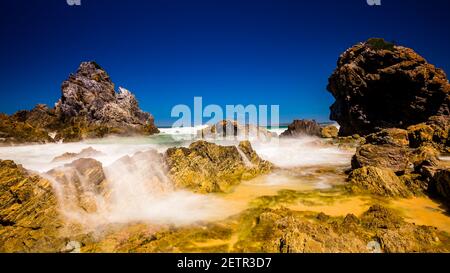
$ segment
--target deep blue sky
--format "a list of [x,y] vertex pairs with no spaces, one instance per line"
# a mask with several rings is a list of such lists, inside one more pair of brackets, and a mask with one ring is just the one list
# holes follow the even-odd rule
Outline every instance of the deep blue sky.
[[413,48],[438,67],[450,72],[450,0],[382,0],[382,7],[369,7],[365,0],[310,0],[306,1],[254,0],[81,0],[82,6],[68,6],[65,0],[0,0],[0,77],[1,89],[0,112],[12,113],[18,110],[31,108],[37,103],[53,104],[59,98],[61,82],[85,60],[95,60],[109,73],[116,86],[122,86],[135,93],[143,109],[152,113],[159,125],[167,125],[170,121],[170,109],[177,104],[193,104],[193,96],[203,96],[204,104],[280,104],[282,123],[296,118],[315,118],[322,121],[327,120],[333,99],[326,89],[327,79],[335,67],[338,56],[348,47],[370,37],[383,37]]

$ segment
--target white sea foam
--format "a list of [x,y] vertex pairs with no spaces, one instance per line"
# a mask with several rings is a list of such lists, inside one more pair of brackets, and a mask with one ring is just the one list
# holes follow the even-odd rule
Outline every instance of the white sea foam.
[[[101,225],[109,223],[126,223],[132,221],[148,221],[152,223],[168,223],[182,225],[200,221],[225,218],[230,213],[225,202],[220,196],[212,195],[201,195],[186,191],[174,190],[172,183],[165,173],[161,164],[156,157],[152,159],[138,156],[131,157],[137,153],[152,150],[162,153],[170,146],[188,145],[193,139],[181,143],[173,136],[194,135],[203,127],[181,128],[161,129],[161,134],[150,137],[118,138],[110,138],[94,141],[65,144],[57,144],[35,145],[8,147],[0,147],[0,159],[11,159],[28,169],[42,173],[71,162],[51,162],[55,157],[67,152],[77,153],[86,148],[91,147],[103,153],[93,158],[102,162],[111,194],[106,198],[96,196],[98,211],[91,214],[81,210],[64,209],[66,215],[90,226]],[[323,145],[318,138],[305,137],[298,139],[275,139],[270,142],[252,141],[253,147],[262,158],[270,161],[278,166],[286,168],[307,166],[349,164],[352,152],[343,151],[333,146]],[[281,175],[273,175],[281,185],[293,179],[286,179]],[[237,143],[218,140],[217,144],[228,145],[236,145]],[[133,158],[132,162],[122,159],[127,156]],[[52,180],[56,189],[60,186],[56,181]],[[62,208],[69,208],[74,206],[65,206],[61,204]],[[61,198],[60,201],[68,199]]]

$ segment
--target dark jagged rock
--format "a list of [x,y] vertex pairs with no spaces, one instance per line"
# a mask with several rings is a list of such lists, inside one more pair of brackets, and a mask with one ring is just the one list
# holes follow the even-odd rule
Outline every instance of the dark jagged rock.
[[322,135],[322,130],[320,126],[316,121],[312,120],[294,120],[288,127],[286,131],[282,133],[280,137],[295,137],[308,135],[311,136],[316,136],[321,137]]
[[328,89],[337,100],[331,107],[331,119],[337,121],[340,126],[340,135],[350,135],[354,134],[367,135],[383,128],[400,128],[405,129],[409,126],[425,122],[432,116],[445,116],[449,120],[450,85],[444,72],[430,64],[422,57],[409,48],[394,45],[390,46],[379,46],[385,44],[382,40],[371,40],[354,46],[342,54],[338,61],[337,68],[329,79]]

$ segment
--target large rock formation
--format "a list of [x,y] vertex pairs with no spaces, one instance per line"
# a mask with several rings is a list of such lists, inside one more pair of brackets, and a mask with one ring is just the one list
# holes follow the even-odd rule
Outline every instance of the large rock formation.
[[[153,117],[149,114],[142,111],[139,107],[136,98],[126,89],[119,87],[119,93],[115,92],[114,85],[109,76],[99,65],[94,62],[83,62],[76,73],[70,76],[62,85],[62,95],[55,107],[56,114],[63,123],[70,123],[74,126],[80,127],[80,134],[89,134],[89,131],[101,131],[100,134],[132,134],[136,133],[143,134],[150,134],[157,133],[158,129],[154,125]],[[64,131],[61,137],[64,138]]]
[[165,155],[165,159],[169,167],[169,173],[176,186],[180,188],[186,188],[200,193],[219,192],[225,192],[233,185],[238,184],[241,180],[249,179],[261,174],[267,173],[272,169],[272,164],[261,159],[253,150],[248,141],[241,142],[238,147],[234,146],[221,146],[203,141],[197,141],[189,146],[189,148],[171,148],[166,151]]
[[338,60],[337,68],[329,79],[329,84],[327,88],[337,100],[331,107],[331,119],[339,122],[341,135],[350,135],[355,134],[366,135],[374,132],[382,128],[401,128],[405,129],[409,126],[425,122],[432,116],[445,116],[449,120],[450,85],[444,72],[430,64],[426,60],[411,49],[386,43],[381,39],[372,39],[354,46],[343,53]]
[[103,137],[109,135],[153,134],[159,132],[155,126],[153,117],[140,109],[135,96],[125,89],[120,87],[118,93],[114,90],[114,85],[106,72],[94,62],[83,62],[76,73],[70,76],[62,85],[62,95],[60,100],[56,103],[55,108],[51,109],[44,105],[39,104],[31,111],[20,111],[11,116],[0,115],[0,143],[10,144],[17,143],[45,143],[63,140],[67,142],[74,141],[79,141],[83,139]]

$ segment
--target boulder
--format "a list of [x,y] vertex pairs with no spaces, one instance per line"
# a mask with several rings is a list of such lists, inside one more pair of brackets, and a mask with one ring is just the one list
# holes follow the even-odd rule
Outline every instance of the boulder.
[[382,196],[399,197],[408,197],[412,195],[409,190],[402,180],[390,169],[384,168],[379,168],[370,166],[366,166],[359,169],[353,170],[349,176],[349,180],[352,186],[352,190],[356,191],[361,190],[373,194]]
[[401,174],[413,170],[413,166],[409,159],[410,155],[409,149],[401,146],[385,144],[381,145],[365,144],[358,148],[355,154],[352,159],[352,168],[357,169],[369,166],[383,168],[387,168],[392,170],[396,173]]
[[166,151],[164,157],[169,169],[169,174],[177,188],[186,188],[196,192],[204,193],[217,192],[226,192],[231,186],[240,182],[241,180],[250,179],[259,175],[267,173],[272,169],[272,164],[261,159],[253,150],[249,142],[241,142],[239,147],[233,146],[221,146],[204,141],[198,141],[193,143],[187,148],[171,148]]
[[280,137],[289,137],[310,136],[314,136],[321,137],[322,135],[322,130],[320,126],[316,121],[312,120],[294,120],[288,127],[288,129],[281,134]]
[[277,136],[276,133],[269,132],[267,129],[252,124],[248,124],[242,125],[236,121],[230,120],[224,120],[209,126],[197,132],[198,137],[205,139],[227,138],[231,138],[238,137],[248,139],[255,138],[265,140],[269,140],[272,138]]
[[340,56],[336,69],[329,79],[328,89],[337,101],[331,107],[331,120],[337,121],[340,126],[340,135],[346,136],[356,134],[367,135],[384,128],[398,128],[405,129],[412,125],[426,122],[431,116],[444,116],[449,120],[450,85],[444,71],[428,63],[425,59],[409,48],[388,43],[381,39],[369,39],[369,40],[351,47]]

